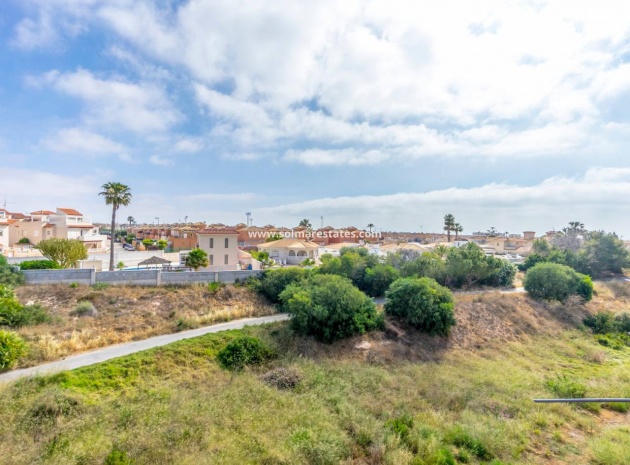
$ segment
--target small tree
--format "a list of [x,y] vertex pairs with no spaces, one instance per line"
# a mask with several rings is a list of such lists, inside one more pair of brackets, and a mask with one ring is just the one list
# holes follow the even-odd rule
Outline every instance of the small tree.
[[271,234],[270,236],[266,238],[265,242],[272,242],[283,239],[283,238],[282,234],[278,233],[273,233],[275,234]]
[[168,241],[163,239],[161,239],[157,241],[157,246],[159,250],[165,250],[168,245]]
[[203,250],[199,248],[191,250],[191,251],[186,258],[185,264],[189,267],[194,269],[196,271],[201,267],[207,267],[209,264],[207,253]]
[[383,296],[391,284],[399,278],[400,276],[399,272],[391,266],[387,265],[379,264],[371,268],[367,268],[363,277],[364,291],[369,295],[375,297]]
[[393,283],[386,293],[387,301],[385,305],[385,312],[401,318],[413,326],[432,335],[447,335],[450,329],[456,322],[453,311],[454,307],[453,297],[451,291],[440,285],[434,280],[430,278],[401,278]]
[[234,371],[241,371],[245,366],[252,365],[260,365],[274,356],[274,352],[265,344],[260,340],[251,336],[241,336],[227,344],[217,355],[218,361],[222,368]]
[[124,262],[120,261],[116,266],[116,267],[119,271],[124,269],[125,267],[125,266]]
[[83,260],[88,258],[88,253],[84,243],[76,239],[52,238],[40,242],[37,247],[45,257],[57,263],[62,268],[73,268],[77,266],[79,260]]
[[7,259],[4,255],[0,254],[0,284],[14,286],[19,285],[24,283],[24,274],[18,271],[14,271],[12,267],[8,263]]
[[280,295],[283,309],[291,315],[291,327],[299,334],[310,335],[323,342],[330,342],[384,327],[383,315],[378,313],[372,300],[345,278],[333,275],[315,275],[307,280],[289,285]]
[[142,243],[145,247],[146,248],[150,247],[154,245],[154,241],[151,239],[147,238],[142,240]]
[[312,227],[310,220],[305,218],[300,221],[298,226],[300,227],[304,227],[308,229],[311,229]]
[[543,300],[555,300],[564,301],[571,295],[579,295],[586,300],[591,300],[593,291],[593,285],[589,276],[578,273],[570,267],[554,263],[539,263],[527,271],[524,283],[524,288],[532,298]]
[[454,231],[456,223],[455,220],[454,216],[451,214],[447,214],[444,218],[444,230],[447,231],[447,241],[450,242],[451,238],[451,231]]
[[253,287],[258,292],[265,296],[271,301],[276,303],[280,302],[280,294],[284,291],[286,287],[293,283],[305,280],[309,275],[309,270],[291,267],[279,269],[269,270],[264,273],[260,279],[254,281]]

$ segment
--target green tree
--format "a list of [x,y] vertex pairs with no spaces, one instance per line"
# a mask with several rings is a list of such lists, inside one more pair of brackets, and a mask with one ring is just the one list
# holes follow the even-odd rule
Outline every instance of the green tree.
[[231,341],[217,354],[217,358],[222,368],[233,371],[241,371],[245,366],[262,364],[274,356],[274,352],[265,344],[260,340],[254,337],[245,335]]
[[456,242],[457,241],[460,233],[463,232],[463,228],[459,223],[455,223],[454,227],[454,231],[456,235],[455,238]]
[[298,226],[300,227],[304,227],[308,229],[312,229],[312,224],[311,226],[310,220],[305,218],[300,221]]
[[372,229],[376,226],[372,223],[370,223],[367,225],[367,229],[368,227],[370,234],[372,231]]
[[400,318],[417,328],[432,335],[448,335],[450,329],[456,322],[454,315],[454,303],[451,291],[440,285],[435,280],[428,278],[401,278],[393,283],[386,294],[385,312],[389,314]]
[[124,269],[125,267],[125,266],[124,262],[120,261],[116,266],[116,267],[119,271]]
[[383,328],[384,324],[383,315],[378,313],[372,300],[343,277],[330,275],[315,275],[306,280],[289,285],[280,295],[283,309],[291,315],[291,327],[299,334],[313,336],[320,341],[329,342],[374,330]]
[[538,255],[542,257],[547,257],[551,251],[551,246],[547,240],[540,238],[533,240],[532,249],[532,253]]
[[135,218],[133,216],[129,216],[127,217],[127,221],[129,224],[129,228],[131,228],[135,222]]
[[39,242],[36,248],[39,249],[43,256],[57,263],[62,268],[72,268],[77,267],[78,261],[83,260],[88,258],[88,253],[84,243],[76,239],[52,238]]
[[194,248],[196,249],[191,250],[186,258],[185,262],[186,266],[192,268],[196,271],[201,267],[207,267],[209,264],[207,253],[203,250],[199,248]]
[[154,240],[147,238],[146,238],[142,240],[142,244],[147,248],[153,246],[154,244]]
[[310,275],[310,271],[300,268],[289,267],[289,268],[276,269],[267,271],[258,279],[253,281],[252,285],[254,289],[274,303],[280,302],[280,295],[286,287],[293,283],[303,281]]
[[163,239],[161,239],[157,241],[157,246],[159,250],[165,250],[168,245],[168,241]]
[[447,231],[447,241],[450,242],[451,236],[451,231],[455,231],[454,230],[456,224],[454,216],[451,214],[446,214],[444,218],[444,230]]
[[18,335],[12,332],[0,330],[0,371],[4,371],[12,368],[16,365],[20,358],[26,354],[27,350],[27,346],[23,339]]
[[495,237],[499,234],[497,230],[493,225],[486,233],[488,237]]
[[540,300],[555,300],[564,301],[571,295],[579,295],[588,301],[592,298],[593,286],[592,282],[589,276],[577,272],[568,266],[555,263],[539,263],[527,271],[524,283],[524,288],[532,298]]
[[586,267],[591,274],[596,277],[600,277],[607,273],[622,273],[624,268],[630,268],[630,254],[623,241],[618,238],[616,234],[598,231],[591,233],[590,238],[585,244],[582,253],[583,260]]
[[110,242],[110,258],[109,271],[114,271],[114,250],[116,213],[120,206],[127,206],[130,204],[132,197],[129,187],[119,182],[107,182],[102,187],[103,191],[98,194],[104,196],[106,205],[112,205],[112,212]]

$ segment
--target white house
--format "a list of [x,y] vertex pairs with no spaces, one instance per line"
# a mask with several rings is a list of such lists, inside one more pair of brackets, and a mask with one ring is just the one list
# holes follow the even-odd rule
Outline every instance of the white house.
[[207,268],[199,269],[205,271],[232,271],[242,269],[242,266],[239,260],[239,250],[237,245],[238,231],[225,228],[218,228],[216,229],[206,229],[197,232],[198,246],[208,254],[208,258],[209,264]]
[[281,264],[285,264],[296,265],[301,263],[307,259],[317,260],[319,246],[311,241],[288,238],[257,245],[259,251],[267,251],[271,259]]

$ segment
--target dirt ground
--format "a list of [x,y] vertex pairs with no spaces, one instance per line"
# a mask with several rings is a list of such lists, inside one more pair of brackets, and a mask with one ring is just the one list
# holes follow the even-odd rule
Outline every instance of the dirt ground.
[[[51,285],[23,286],[16,289],[16,294],[21,303],[39,303],[48,309],[53,318],[53,323],[20,328],[16,331],[27,340],[31,349],[28,357],[21,366],[28,366],[62,358],[68,355],[118,343],[136,340],[224,321],[276,313],[276,309],[265,300],[246,288],[229,285],[212,292],[205,286],[165,287],[112,286],[104,288],[81,286],[74,288],[68,285]],[[91,302],[96,310],[96,316],[79,316],[72,313],[80,302]]]

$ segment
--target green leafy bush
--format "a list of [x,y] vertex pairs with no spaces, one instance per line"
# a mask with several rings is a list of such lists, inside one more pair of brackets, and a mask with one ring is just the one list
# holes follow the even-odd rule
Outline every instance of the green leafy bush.
[[8,370],[15,366],[21,357],[25,355],[27,347],[26,344],[20,336],[12,332],[0,330],[0,371]]
[[447,335],[451,326],[455,325],[453,297],[451,291],[440,285],[434,280],[430,278],[401,278],[393,283],[386,293],[387,301],[385,305],[385,312],[389,314],[403,319],[413,326],[432,335]]
[[281,269],[271,270],[266,271],[259,279],[252,281],[252,287],[271,301],[276,303],[280,302],[280,295],[290,284],[304,280],[310,275],[309,270],[298,268],[285,268]]
[[375,297],[379,297],[383,296],[391,284],[400,277],[399,272],[391,266],[379,264],[365,270],[363,289],[368,295]]
[[413,418],[406,414],[399,417],[388,420],[385,423],[386,428],[396,435],[400,437],[404,441],[408,439],[413,428],[414,424]]
[[14,287],[23,284],[25,280],[23,273],[19,271],[14,271],[12,267],[8,263],[7,259],[4,255],[0,254],[0,284],[8,285]]
[[61,269],[60,265],[56,262],[51,260],[27,260],[29,261],[24,261],[19,264],[21,270],[32,270],[53,269]]
[[474,437],[462,428],[458,426],[448,433],[445,439],[453,445],[467,449],[471,453],[478,458],[482,460],[492,460],[493,455],[487,447],[481,441]]
[[217,355],[218,361],[222,368],[235,371],[242,370],[245,366],[254,365],[259,365],[270,359],[274,356],[274,352],[265,344],[260,340],[254,337],[248,336],[241,336],[227,344]]
[[30,244],[30,242],[29,238],[25,237],[22,237],[22,238],[18,240],[18,244]]
[[104,465],[133,465],[136,463],[130,458],[129,458],[126,452],[117,448],[113,448],[104,459]]
[[0,300],[0,325],[4,325],[12,327],[19,327],[38,324],[49,323],[52,319],[47,310],[38,304],[23,306],[15,298],[5,298]]
[[378,313],[375,305],[370,298],[354,286],[348,279],[333,275],[315,275],[309,279],[291,284],[280,295],[283,309],[291,315],[291,327],[298,333],[304,335],[311,335],[322,342],[330,342],[384,327],[383,315]]
[[214,295],[218,293],[221,289],[225,287],[225,283],[221,282],[212,282],[208,283],[207,288],[210,293]]
[[10,286],[2,284],[0,284],[0,299],[13,299],[15,296],[13,288]]
[[586,386],[576,381],[570,379],[565,376],[561,376],[554,380],[549,380],[546,384],[549,389],[560,398],[584,398],[586,395]]
[[527,272],[524,283],[525,289],[531,297],[540,300],[555,300],[564,301],[571,295],[579,295],[586,301],[591,300],[593,291],[593,285],[590,277],[579,273],[567,266],[554,263],[539,263],[533,267]]

